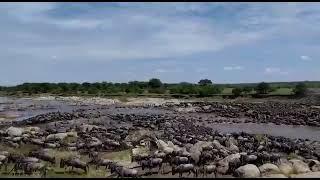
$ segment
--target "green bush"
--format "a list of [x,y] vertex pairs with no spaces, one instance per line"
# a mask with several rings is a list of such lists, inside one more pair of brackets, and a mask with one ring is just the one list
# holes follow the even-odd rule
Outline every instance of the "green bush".
[[232,93],[235,97],[239,97],[242,93],[243,92],[242,88],[237,87],[233,89],[232,88]]
[[293,91],[296,96],[304,96],[305,95],[307,91],[307,87],[305,83],[300,83],[296,85]]

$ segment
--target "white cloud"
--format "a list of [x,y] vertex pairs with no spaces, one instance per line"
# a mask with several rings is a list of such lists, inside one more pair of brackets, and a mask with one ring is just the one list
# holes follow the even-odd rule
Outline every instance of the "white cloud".
[[[6,3],[5,6],[0,7],[0,22],[5,19],[1,17],[4,13],[9,19],[4,29],[5,33],[0,33],[0,38],[9,41],[4,43],[11,50],[19,49],[20,53],[29,55],[36,59],[46,60],[50,54],[59,54],[59,60],[70,60],[75,59],[84,61],[95,60],[105,61],[127,59],[142,59],[182,57],[203,52],[216,52],[232,46],[239,46],[269,37],[269,35],[282,29],[290,28],[289,24],[301,23],[305,26],[311,24],[312,18],[305,22],[298,15],[308,10],[308,6],[281,4],[262,5],[253,3],[248,4],[235,15],[227,13],[230,17],[230,23],[219,22],[219,18],[204,16],[189,16],[194,13],[198,14],[205,13],[211,10],[225,9],[226,12],[231,12],[239,7],[239,3],[170,3],[166,4],[153,3],[149,4],[141,3],[136,4],[128,3],[116,3],[122,6],[115,10],[109,8],[108,4],[104,4],[97,10],[67,13],[72,15],[62,18],[51,14],[59,12],[59,8],[70,5],[59,3]],[[2,37],[9,31],[10,26],[12,31],[9,37]],[[226,67],[226,70],[242,70],[235,67]],[[318,8],[313,7],[312,11],[317,12]],[[9,51],[14,54],[17,51]],[[20,24],[24,23],[22,29]],[[20,42],[19,44],[13,42]]]
[[279,68],[275,67],[266,67],[264,72],[267,74],[278,74],[283,75],[287,75],[290,73],[288,71],[284,71]]
[[207,72],[208,70],[208,68],[198,68],[194,70],[198,73],[200,73]]
[[228,71],[233,70],[242,70],[245,68],[242,66],[226,66],[222,69],[226,70],[230,70]]
[[300,60],[306,61],[310,61],[311,59],[309,56],[303,55],[299,57],[302,59]]
[[155,72],[158,73],[176,73],[183,72],[183,69],[181,68],[172,68],[164,69],[158,68],[160,69],[156,69]]
[[162,69],[156,69],[155,72],[159,73],[163,73],[168,72],[166,70]]
[[[170,12],[170,16],[163,11],[160,4],[151,10],[143,6],[152,6],[147,4],[134,6],[132,9],[130,4],[116,11],[102,11],[94,13],[77,14],[63,18],[54,16],[51,13],[59,10],[62,5],[58,3],[49,3],[44,5],[33,3],[31,4],[11,5],[6,9],[11,20],[10,23],[25,23],[29,28],[23,28],[23,31],[17,28],[10,39],[17,39],[10,42],[21,42],[21,47],[12,47],[9,49],[14,49],[18,48],[23,54],[28,54],[38,59],[46,60],[49,54],[59,54],[59,59],[68,60],[76,59],[89,60],[99,60],[103,61],[127,59],[143,59],[181,57],[204,52],[216,52],[228,47],[243,44],[257,40],[264,36],[264,32],[253,32],[249,31],[243,32],[217,29],[218,24],[212,23],[210,19],[202,17],[187,17],[183,13],[194,12],[202,12],[208,10],[208,6],[193,4],[183,4],[167,5],[166,11]],[[38,38],[18,39],[20,32],[27,36],[35,36]],[[28,46],[22,45],[28,43],[32,45]],[[7,42],[6,46],[11,46]]]

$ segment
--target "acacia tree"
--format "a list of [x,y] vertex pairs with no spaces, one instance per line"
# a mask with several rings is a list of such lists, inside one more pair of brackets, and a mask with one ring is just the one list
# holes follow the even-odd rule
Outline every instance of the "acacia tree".
[[243,88],[243,92],[246,94],[248,94],[254,89],[251,87],[247,86]]
[[160,80],[161,79],[153,78],[149,80],[148,85],[152,88],[158,88],[162,87],[163,84],[162,83]]
[[232,94],[236,97],[238,97],[242,94],[243,90],[241,88],[237,87],[233,89],[232,90]]
[[202,79],[197,83],[200,85],[211,85],[212,83],[212,81],[208,79]]
[[258,95],[259,94],[267,94],[270,90],[271,89],[269,84],[264,82],[262,82],[258,84],[255,89]]
[[297,96],[304,96],[306,94],[307,88],[306,84],[304,83],[301,83],[297,84],[293,90],[294,94]]

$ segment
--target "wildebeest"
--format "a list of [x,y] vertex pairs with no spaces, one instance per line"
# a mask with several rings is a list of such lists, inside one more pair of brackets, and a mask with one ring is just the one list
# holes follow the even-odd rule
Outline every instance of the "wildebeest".
[[1,170],[3,165],[5,165],[5,171],[7,171],[8,157],[4,155],[0,155],[0,170]]
[[52,157],[47,153],[43,151],[37,151],[35,152],[30,152],[29,155],[30,156],[38,158],[42,160],[47,161],[53,164],[57,163],[56,162],[56,161],[55,157]]
[[111,166],[111,174],[115,172],[117,173],[118,177],[138,177],[138,171],[134,169],[130,169],[125,167],[113,164]]
[[137,161],[138,163],[143,160],[146,160],[150,158],[150,155],[144,154],[142,155],[137,155],[133,156],[131,160],[132,162]]
[[181,164],[177,166],[175,167],[176,166],[172,166],[172,175],[176,175],[174,174],[179,173],[179,177],[182,177],[182,174],[186,172],[190,173],[188,175],[188,177],[191,173],[192,172],[196,178],[198,175],[197,170],[196,170],[194,165],[192,164]]
[[215,176],[216,166],[214,165],[205,165],[199,168],[199,173],[202,173],[203,177],[206,176],[206,178],[208,174],[210,174],[214,173]]
[[242,154],[240,155],[241,165],[252,164],[257,164],[257,156],[252,154],[253,155]]
[[27,163],[24,170],[26,174],[31,174],[36,171],[40,171],[43,175],[44,176],[46,176],[47,167],[48,166],[42,163]]
[[159,171],[160,171],[162,166],[163,160],[160,158],[151,158],[147,160],[142,160],[141,163],[142,170],[146,169],[144,168],[149,168],[149,170],[150,170],[155,167],[159,167]]
[[188,164],[189,162],[189,158],[187,157],[183,157],[177,156],[175,157],[174,157],[170,163],[170,165],[175,164],[173,165]]
[[73,171],[74,166],[76,168],[77,168],[81,169],[85,171],[86,174],[89,169],[89,165],[87,163],[83,162],[79,159],[78,158],[64,159],[62,158],[60,162],[60,168],[65,168],[69,166],[71,166]]
[[88,164],[94,164],[96,165],[96,169],[98,169],[98,167],[103,166],[105,166],[106,170],[110,165],[110,164],[114,162],[114,161],[107,159],[99,158],[101,159],[97,158],[93,158]]

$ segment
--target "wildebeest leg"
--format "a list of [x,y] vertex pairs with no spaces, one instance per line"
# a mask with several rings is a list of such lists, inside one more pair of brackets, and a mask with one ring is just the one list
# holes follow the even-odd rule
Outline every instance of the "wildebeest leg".
[[8,164],[9,163],[5,163],[5,172],[7,172]]
[[197,170],[193,170],[194,177],[197,177]]
[[162,164],[163,163],[159,164],[159,171],[162,175],[163,173],[163,171]]

